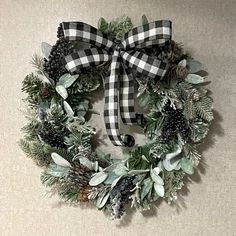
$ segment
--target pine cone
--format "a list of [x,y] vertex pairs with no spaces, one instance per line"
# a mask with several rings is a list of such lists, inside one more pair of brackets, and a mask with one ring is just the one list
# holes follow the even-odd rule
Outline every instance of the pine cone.
[[49,97],[50,93],[48,89],[48,88],[43,86],[43,87],[40,88],[40,90],[39,94],[42,98],[46,98]]
[[56,131],[55,127],[50,123],[46,121],[47,122],[43,122],[42,128],[38,131],[38,134],[43,141],[53,147],[59,147],[64,148],[67,146],[64,144],[64,140],[62,135]]
[[190,95],[193,101],[199,101],[200,97],[200,96],[197,90],[196,89],[192,89]]
[[79,189],[84,190],[89,187],[89,182],[91,178],[91,174],[92,174],[90,170],[84,166],[78,163],[77,163],[73,165],[73,166],[70,170],[68,177],[69,180],[74,187],[75,188],[81,188]]
[[173,66],[172,64],[166,73],[165,77],[169,79],[183,79],[187,77],[185,76],[187,76],[189,72],[188,69],[182,66],[180,66],[173,64]]
[[92,188],[89,186],[88,186],[84,187],[84,188],[80,190],[79,195],[79,201],[80,201],[84,202],[89,201],[88,197],[91,192]]

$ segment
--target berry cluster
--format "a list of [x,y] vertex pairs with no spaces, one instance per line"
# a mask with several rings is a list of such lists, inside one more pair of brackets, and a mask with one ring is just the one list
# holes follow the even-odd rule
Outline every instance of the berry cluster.
[[72,53],[74,48],[73,44],[67,40],[63,37],[63,33],[61,25],[58,28],[58,30],[57,35],[59,39],[57,40],[55,45],[52,47],[48,60],[45,57],[44,59],[45,63],[44,64],[44,68],[45,72],[49,75],[49,77],[55,81],[58,81],[61,76],[65,73],[66,73],[66,69],[63,64],[63,58],[67,55]]
[[187,138],[189,133],[189,128],[186,120],[180,109],[174,109],[168,105],[166,105],[163,110],[166,116],[162,131],[161,136],[161,140],[163,143],[167,143],[167,144],[176,137],[177,134],[179,133],[182,138],[182,139],[186,141]]
[[56,131],[55,127],[50,123],[48,121],[44,121],[42,124],[42,128],[38,131],[38,134],[42,140],[43,141],[53,147],[56,147],[65,148],[64,140],[62,135]]
[[132,194],[131,191],[134,187],[133,180],[134,178],[131,176],[127,176],[120,180],[114,188],[112,189],[110,194],[112,203],[112,214],[114,218],[119,218],[123,215],[124,211],[124,205],[128,203],[130,195]]

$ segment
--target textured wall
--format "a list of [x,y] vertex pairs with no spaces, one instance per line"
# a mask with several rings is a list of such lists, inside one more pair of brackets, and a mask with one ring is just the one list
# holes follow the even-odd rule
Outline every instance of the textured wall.
[[[235,124],[236,116],[235,94],[236,84],[236,43],[236,2],[229,0],[222,1],[218,0],[177,0],[116,1],[50,0],[0,0],[0,112],[0,149],[0,235],[7,236],[33,235],[37,236],[50,235],[68,236],[101,235],[224,235],[234,235],[236,218],[235,203],[236,186],[235,179],[236,128]],[[151,20],[162,19],[171,19],[173,23],[173,38],[177,41],[182,41],[195,57],[203,62],[210,74],[209,79],[213,82],[207,86],[211,89],[215,103],[216,117],[206,143],[201,147],[205,158],[199,172],[193,176],[189,188],[182,191],[183,198],[178,209],[164,204],[159,205],[153,210],[142,214],[132,211],[120,221],[111,221],[100,212],[91,207],[73,208],[59,202],[57,197],[49,199],[44,197],[45,189],[41,185],[39,178],[40,170],[31,161],[26,159],[15,143],[20,137],[20,129],[25,121],[19,110],[23,104],[20,100],[23,96],[20,91],[22,78],[33,69],[28,63],[33,52],[39,53],[41,41],[54,42],[58,23],[64,20],[81,20],[95,25],[100,16],[110,19],[123,14],[128,14],[136,25],[140,23],[140,17],[145,12]],[[102,106],[101,102],[97,106]]]

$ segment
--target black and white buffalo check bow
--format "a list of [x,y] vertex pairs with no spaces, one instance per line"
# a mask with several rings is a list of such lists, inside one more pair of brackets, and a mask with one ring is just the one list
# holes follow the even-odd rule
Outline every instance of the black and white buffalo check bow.
[[134,89],[133,76],[129,69],[133,69],[142,74],[148,77],[155,78],[162,78],[165,74],[168,67],[168,63],[160,59],[151,57],[141,51],[140,49],[154,45],[163,45],[171,39],[171,21],[165,20],[161,20],[134,28],[129,32],[125,34],[124,39],[119,45],[110,40],[107,36],[88,24],[81,22],[63,22],[62,25],[65,38],[69,40],[76,40],[86,42],[95,47],[78,51],[65,57],[65,68],[71,73],[79,73],[81,69],[98,65],[105,62],[111,62],[109,71],[109,75],[105,80],[105,101],[104,116],[105,124],[108,136],[112,143],[117,146],[129,145],[126,140],[133,137],[129,135],[124,135],[120,133],[118,115],[120,107],[120,115],[124,124],[132,125],[137,124],[137,115],[134,110]]

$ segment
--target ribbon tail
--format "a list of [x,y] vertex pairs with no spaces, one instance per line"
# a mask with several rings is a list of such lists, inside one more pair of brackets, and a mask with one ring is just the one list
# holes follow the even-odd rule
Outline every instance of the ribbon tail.
[[119,92],[120,86],[119,77],[120,69],[119,52],[115,51],[113,55],[110,70],[110,74],[105,80],[105,97],[104,114],[104,118],[106,130],[109,138],[113,145],[118,146],[133,146],[134,144],[134,138],[130,135],[125,134],[121,134],[119,128],[119,122],[118,118],[119,112]]
[[136,115],[134,108],[134,86],[133,75],[130,73],[127,74],[125,69],[123,67],[123,72],[120,76],[120,115],[122,120],[124,124],[131,125],[135,125],[137,124]]
[[124,144],[121,135],[119,131],[118,112],[119,92],[119,80],[117,71],[118,72],[119,71],[120,63],[118,60],[118,52],[115,51],[113,56],[112,59],[110,70],[110,74],[105,80],[105,98],[104,113],[104,117],[105,125],[108,136],[112,143],[116,146],[123,146]]

